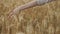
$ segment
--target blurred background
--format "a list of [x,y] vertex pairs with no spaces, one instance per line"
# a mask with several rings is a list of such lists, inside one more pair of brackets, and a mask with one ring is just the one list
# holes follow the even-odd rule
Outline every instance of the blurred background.
[[38,6],[30,8],[23,10],[20,11],[18,15],[14,15],[14,17],[10,18],[8,18],[8,13],[14,9],[12,8],[16,8],[15,7],[23,5],[29,2],[30,2],[34,0],[0,0],[0,34],[60,34],[60,0],[57,0],[50,3],[45,4],[41,6]]

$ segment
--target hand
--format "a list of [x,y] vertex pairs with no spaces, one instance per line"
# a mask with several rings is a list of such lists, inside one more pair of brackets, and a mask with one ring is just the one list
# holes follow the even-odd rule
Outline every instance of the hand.
[[18,8],[16,8],[10,12],[8,16],[8,18],[14,17],[12,16],[15,15],[19,13]]

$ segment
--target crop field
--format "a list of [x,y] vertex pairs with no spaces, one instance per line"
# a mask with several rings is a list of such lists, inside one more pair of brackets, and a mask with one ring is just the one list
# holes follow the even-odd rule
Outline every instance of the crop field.
[[41,6],[38,6],[30,8],[23,10],[21,10],[18,14],[13,16],[12,18],[8,18],[8,16],[9,12],[13,10],[13,8],[18,7],[16,6],[20,6],[32,1],[33,0],[0,0],[0,34],[60,34],[60,0],[57,0],[50,3],[47,3]]

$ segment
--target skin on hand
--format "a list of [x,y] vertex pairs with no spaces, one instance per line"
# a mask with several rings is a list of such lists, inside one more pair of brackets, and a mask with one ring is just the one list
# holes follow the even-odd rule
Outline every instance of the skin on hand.
[[[40,5],[39,6],[41,5],[37,3],[38,1],[36,0],[34,1],[30,1],[32,2],[27,3],[24,5],[16,7],[13,11],[10,12],[9,17],[13,16],[14,14],[18,14],[20,9],[21,10],[22,10],[32,7]],[[43,0],[41,4],[43,5],[44,1],[46,4],[45,0]],[[46,2],[50,2],[54,0],[49,0]],[[39,2],[39,3],[40,3],[41,2]]]
[[36,1],[32,1],[24,5],[19,6],[14,9],[12,9],[14,10],[10,12],[8,18],[12,17],[14,14],[18,14],[20,10],[22,10],[32,7],[37,6],[37,5]]

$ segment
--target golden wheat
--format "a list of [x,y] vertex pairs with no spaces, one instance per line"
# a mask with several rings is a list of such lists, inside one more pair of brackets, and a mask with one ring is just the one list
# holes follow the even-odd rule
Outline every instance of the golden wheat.
[[22,5],[31,1],[33,0],[0,0],[0,34],[60,34],[60,0],[57,0],[50,3],[45,4],[45,5],[33,7],[25,10],[19,11],[21,12],[17,15],[14,15],[14,17],[8,19],[7,17],[9,12],[14,8],[20,5]]

